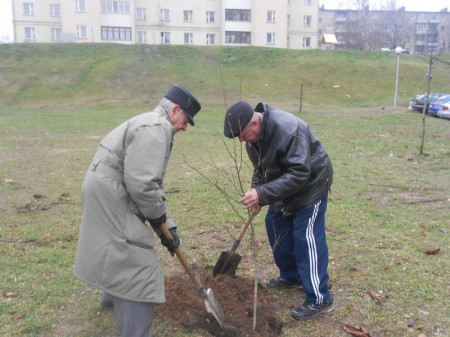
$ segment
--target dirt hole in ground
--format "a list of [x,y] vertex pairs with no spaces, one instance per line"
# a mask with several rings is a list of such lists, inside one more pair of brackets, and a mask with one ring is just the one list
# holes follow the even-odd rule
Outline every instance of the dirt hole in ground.
[[213,292],[215,297],[222,307],[225,315],[225,324],[223,330],[211,314],[206,311],[205,301],[200,296],[190,280],[182,275],[165,279],[166,295],[166,304],[156,306],[156,315],[159,319],[171,321],[175,327],[183,328],[192,331],[206,331],[216,337],[275,337],[281,335],[283,326],[282,322],[276,318],[276,314],[273,304],[275,300],[272,294],[259,283],[257,290],[257,311],[255,332],[253,328],[254,286],[254,280],[241,277],[232,278],[226,275],[207,275],[202,281],[205,288],[210,288]]

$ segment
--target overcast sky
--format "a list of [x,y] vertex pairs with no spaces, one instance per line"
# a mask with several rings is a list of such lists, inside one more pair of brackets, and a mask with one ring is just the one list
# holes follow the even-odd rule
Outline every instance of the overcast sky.
[[[407,11],[428,11],[437,12],[446,7],[450,8],[450,0],[397,0],[397,7],[405,6]],[[0,40],[5,40],[5,37],[9,37],[11,41],[13,36],[12,21],[11,0],[0,0]],[[354,3],[354,0],[319,0],[320,5],[324,4],[326,9],[345,9],[352,8],[347,5]],[[371,9],[378,9],[380,5],[387,0],[370,0]]]

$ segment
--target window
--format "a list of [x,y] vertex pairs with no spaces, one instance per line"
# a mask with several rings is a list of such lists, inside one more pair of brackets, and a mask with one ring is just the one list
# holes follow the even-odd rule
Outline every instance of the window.
[[275,33],[271,32],[272,33],[267,33],[267,44],[272,45],[276,44],[275,43]]
[[102,26],[101,29],[101,36],[102,40],[119,41],[130,41],[131,39],[131,28],[129,27],[122,27],[106,26]]
[[23,15],[26,16],[33,16],[34,14],[34,4],[32,3],[23,3]]
[[138,31],[137,34],[137,43],[147,43],[147,35],[145,31]]
[[272,10],[268,10],[270,11],[267,11],[267,22],[276,22],[276,11]]
[[193,44],[193,33],[184,33],[184,43],[187,44]]
[[250,10],[238,9],[226,9],[225,12],[225,20],[228,21],[239,21],[250,22],[251,20],[251,12]]
[[312,0],[304,0],[304,5],[312,5]]
[[303,40],[303,48],[310,48],[311,46],[311,38],[309,37],[304,37]]
[[33,27],[25,27],[25,40],[35,40],[35,28]]
[[346,12],[339,12],[339,10],[336,14],[336,20],[345,21],[346,19]]
[[58,4],[50,4],[50,16],[53,17],[59,17],[61,15],[60,12],[60,5]]
[[226,31],[225,34],[225,43],[247,44],[251,44],[251,34],[250,32],[230,31]]
[[86,11],[86,7],[85,0],[75,0],[75,11],[79,12]]
[[170,10],[168,9],[161,9],[160,12],[160,21],[170,21]]
[[310,27],[312,22],[312,17],[310,16],[304,16],[304,26],[306,27]]
[[170,32],[161,32],[161,44],[170,44]]
[[146,19],[146,9],[144,8],[136,8],[136,20],[141,21],[145,21]]
[[87,38],[87,31],[86,26],[81,25],[77,25],[76,28],[76,38],[81,38],[79,39],[86,38]]
[[215,43],[215,34],[206,34],[206,44],[209,45],[214,45]]
[[184,10],[183,13],[184,21],[187,22],[192,22],[193,20],[193,11],[191,10]]
[[421,41],[426,42],[427,40],[427,35],[423,34],[419,34],[421,35],[416,35],[416,41]]
[[60,28],[52,28],[51,31],[52,41],[62,41],[62,29]]
[[213,11],[207,11],[206,14],[206,21],[209,22],[215,22],[215,12]]
[[426,32],[427,30],[427,24],[425,23],[418,23],[417,26],[417,31],[422,32]]
[[124,14],[130,14],[130,0],[102,0],[101,3],[101,9],[103,13]]

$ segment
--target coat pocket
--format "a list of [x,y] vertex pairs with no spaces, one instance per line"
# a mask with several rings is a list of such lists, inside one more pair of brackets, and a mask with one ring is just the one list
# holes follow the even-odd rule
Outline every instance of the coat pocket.
[[125,226],[124,231],[125,238],[127,243],[143,248],[151,249],[154,245],[154,235],[153,230],[146,226],[144,222],[135,214],[131,212],[128,212]]
[[264,179],[266,183],[274,180],[278,178],[282,175],[283,172],[281,168],[277,167],[272,167],[274,168],[267,168],[264,174]]
[[125,213],[123,219],[124,223],[123,225],[122,232],[127,243],[143,248],[149,249],[154,246],[154,234],[152,229],[146,226],[145,222],[134,212],[136,211],[133,207],[125,188],[120,188],[120,192],[124,201],[122,204],[125,205]]

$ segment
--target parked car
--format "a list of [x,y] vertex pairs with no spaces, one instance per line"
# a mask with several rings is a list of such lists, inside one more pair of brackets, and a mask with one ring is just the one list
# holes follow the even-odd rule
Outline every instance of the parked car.
[[450,119],[450,103],[445,103],[443,104],[442,104],[437,112],[437,115],[439,118]]
[[[415,111],[422,113],[424,107],[425,101],[427,98],[427,94],[423,94],[419,96],[419,97],[412,100],[411,105],[412,110]],[[425,112],[427,112],[427,109],[430,102],[440,97],[441,96],[446,95],[448,94],[442,93],[430,93],[428,96],[428,103]]]
[[450,94],[446,95],[444,95],[434,100],[430,101],[430,102],[427,109],[427,114],[433,117],[437,117],[437,112],[442,104],[444,104],[450,102]]
[[416,100],[420,99],[423,95],[427,95],[425,94],[416,94],[418,95],[414,95],[416,96],[412,98],[411,99],[409,102],[408,110],[414,110],[413,107],[412,107]]

